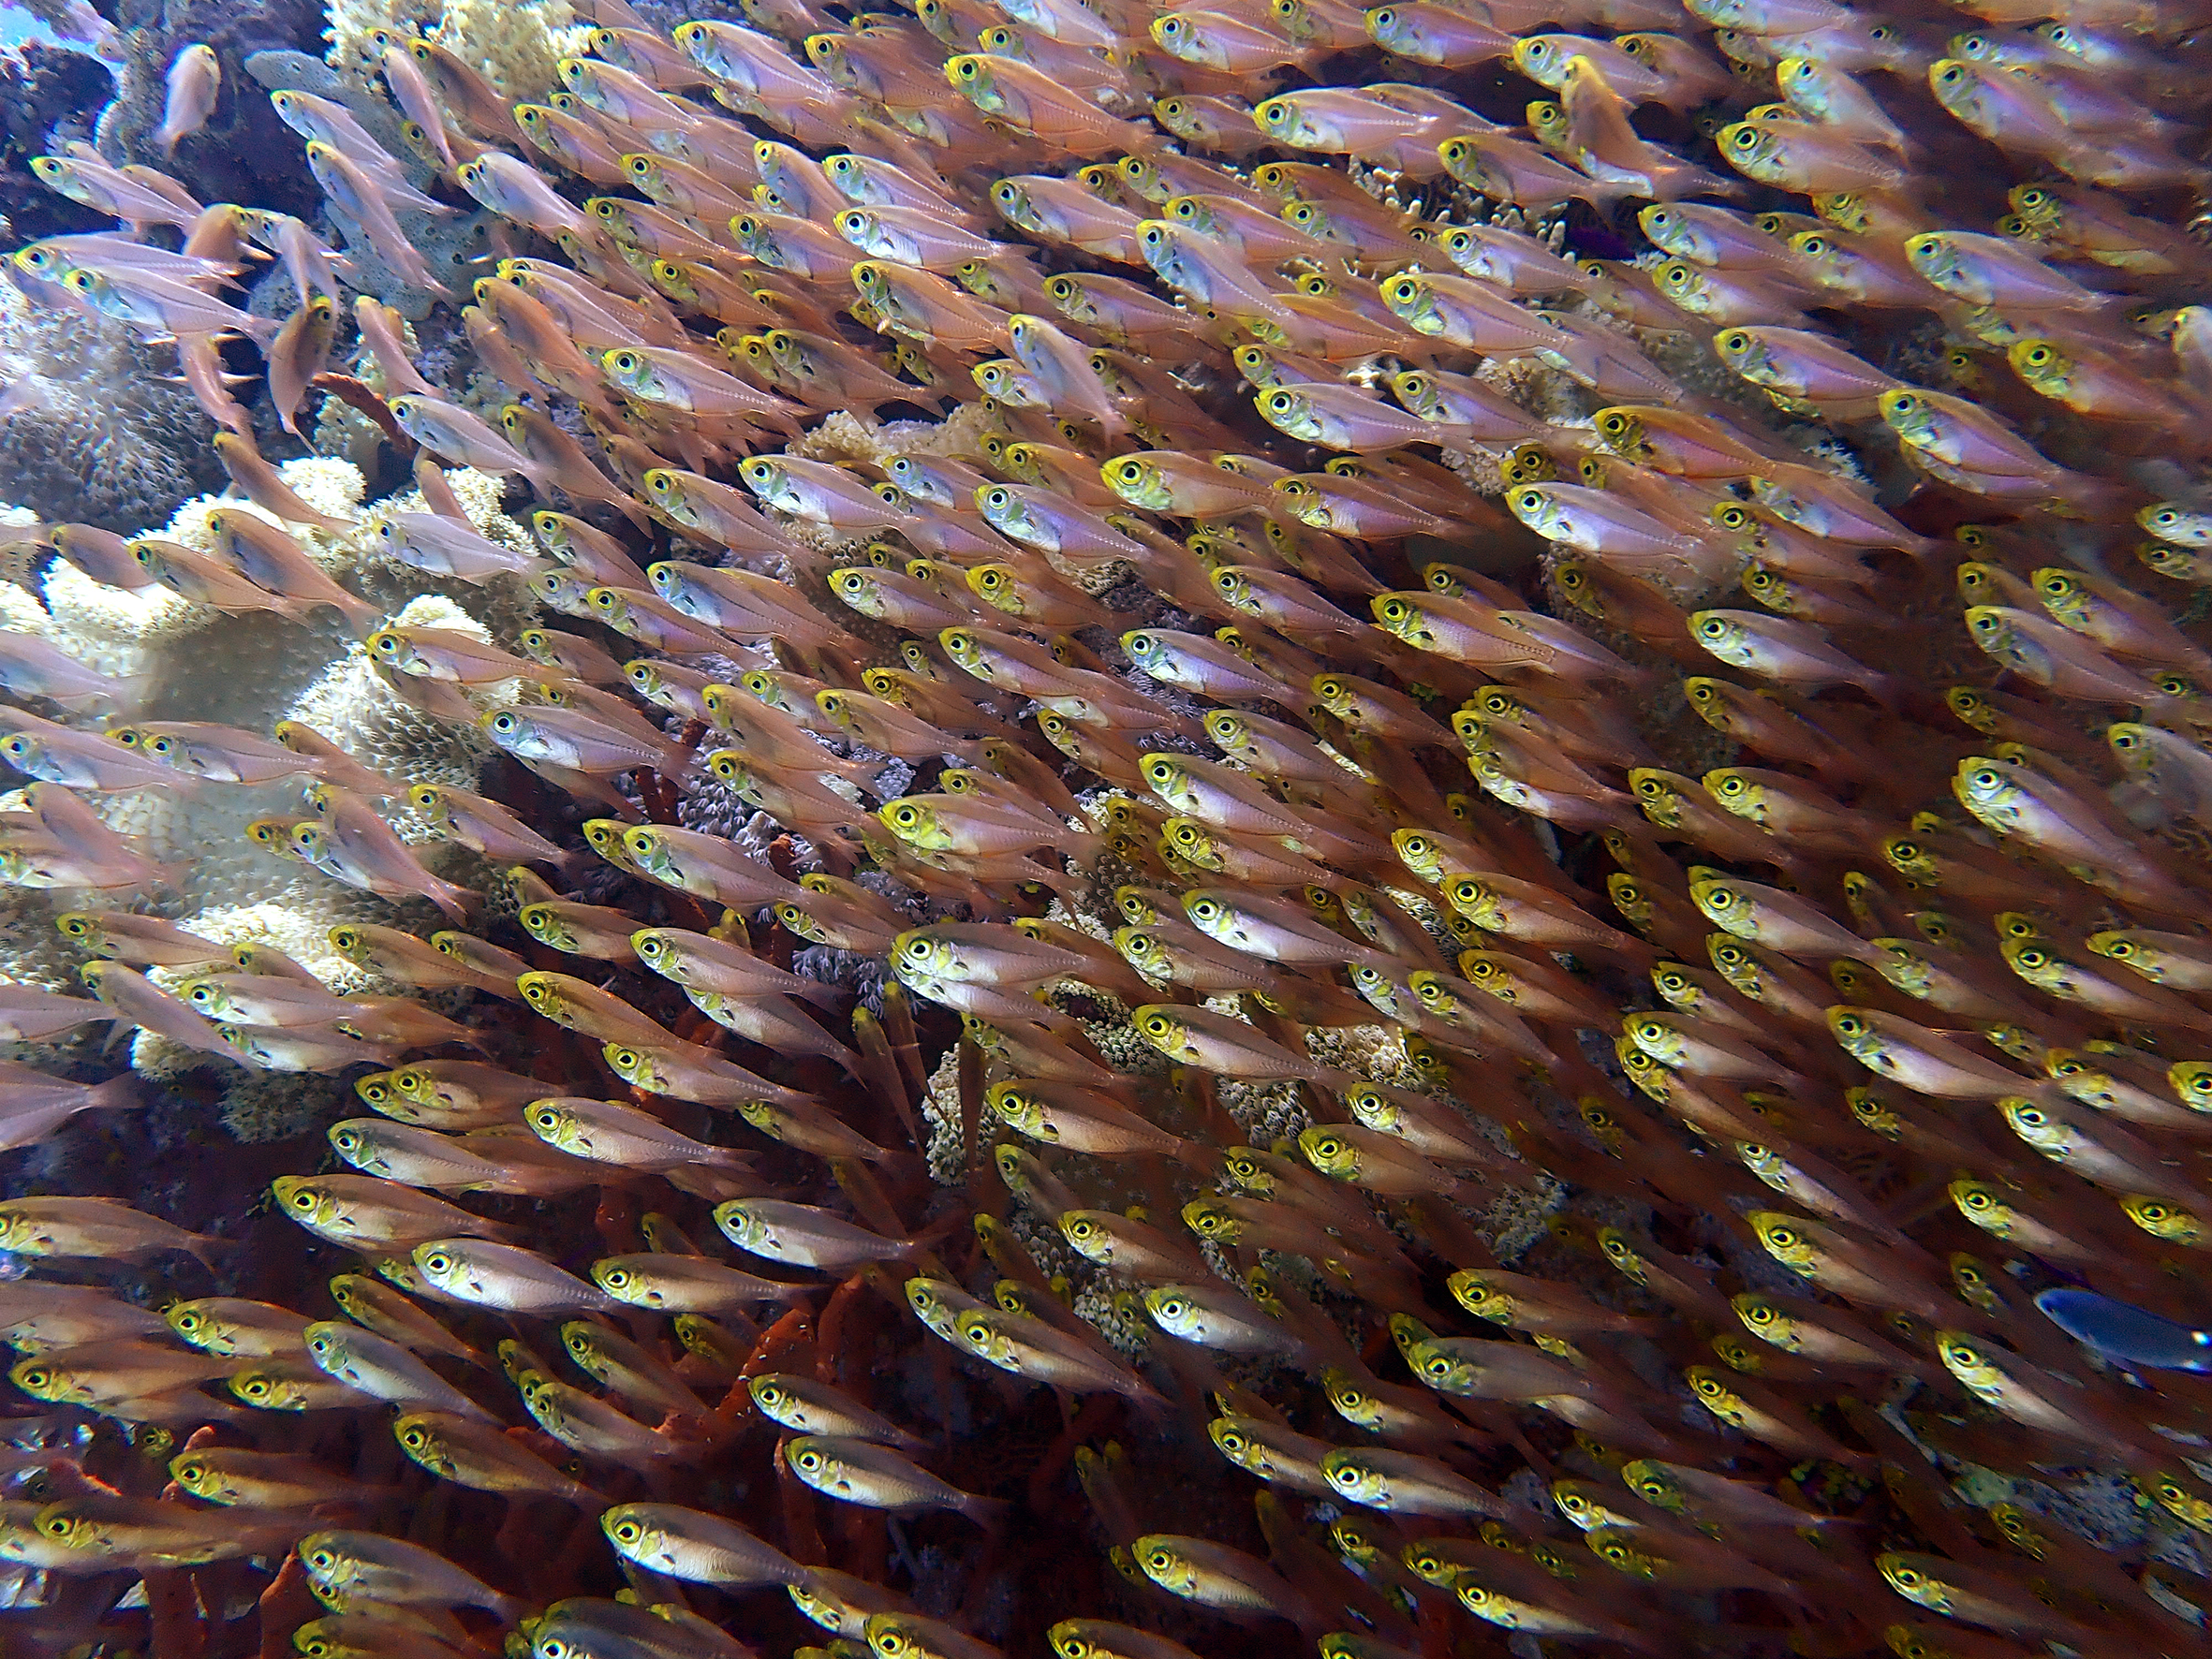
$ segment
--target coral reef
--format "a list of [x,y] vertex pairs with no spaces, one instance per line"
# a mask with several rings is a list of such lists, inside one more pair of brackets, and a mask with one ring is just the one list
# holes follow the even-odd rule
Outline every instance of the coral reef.
[[374,79],[380,54],[368,38],[378,28],[397,28],[435,40],[484,77],[509,101],[535,101],[557,87],[556,63],[581,48],[585,26],[568,0],[445,0],[435,8],[405,0],[334,0],[327,13],[328,61],[333,67],[365,81]]
[[29,159],[74,140],[90,140],[95,111],[106,102],[112,89],[113,69],[87,53],[33,41],[19,51],[0,51],[0,215],[5,215],[9,239],[22,241],[95,228],[100,220],[79,206],[43,188],[28,169]]
[[161,521],[185,497],[211,487],[222,475],[207,447],[213,429],[186,391],[172,382],[173,353],[142,343],[119,322],[69,312],[34,309],[14,287],[0,287],[0,376],[14,394],[0,419],[0,501],[30,508],[44,518],[77,521],[121,532]]
[[[284,166],[280,160],[292,148],[288,135],[246,70],[254,54],[311,47],[320,33],[320,11],[312,0],[131,0],[120,9],[113,49],[115,89],[96,125],[95,142],[111,162],[151,165],[170,171],[200,199],[246,201],[286,212],[312,214],[317,198],[303,166]],[[155,137],[164,115],[167,72],[179,51],[201,43],[214,51],[222,80],[218,98],[204,126],[165,155]]]

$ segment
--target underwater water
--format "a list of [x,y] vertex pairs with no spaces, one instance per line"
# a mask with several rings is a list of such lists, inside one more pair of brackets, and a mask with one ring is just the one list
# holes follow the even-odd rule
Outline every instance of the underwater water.
[[52,45],[61,44],[45,21],[20,6],[8,5],[0,7],[0,50],[15,51],[31,42]]
[[1975,1659],[2206,1652],[2212,1105],[2212,421],[2205,10],[2184,0],[1429,0],[1151,6],[1122,0],[715,3],[40,0],[0,20],[0,1659],[686,1659],[1697,1654]]

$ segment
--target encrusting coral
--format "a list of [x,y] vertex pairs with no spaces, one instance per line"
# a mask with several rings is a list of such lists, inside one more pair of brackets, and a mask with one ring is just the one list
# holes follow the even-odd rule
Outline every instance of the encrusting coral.
[[118,532],[163,521],[180,502],[221,480],[207,445],[214,429],[184,389],[173,381],[175,363],[170,350],[142,343],[116,320],[32,307],[14,287],[0,288],[0,380],[7,388],[6,412],[0,412],[0,502],[39,508],[65,502],[74,519]]

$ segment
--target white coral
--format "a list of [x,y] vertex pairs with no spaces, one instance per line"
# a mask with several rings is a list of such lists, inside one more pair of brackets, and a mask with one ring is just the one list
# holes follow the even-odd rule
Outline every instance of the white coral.
[[[352,643],[283,716],[305,723],[367,767],[399,782],[474,788],[485,750],[469,730],[437,721],[391,691],[359,643]],[[425,594],[409,602],[393,619],[395,625],[435,628],[465,633],[483,643],[492,643],[491,632],[448,597]],[[475,700],[485,710],[515,702],[520,683],[511,681],[475,689]]]
[[[183,598],[161,585],[125,591],[97,583],[64,560],[49,567],[42,583],[51,624],[43,632],[71,655],[102,672],[127,677],[150,672],[163,651],[215,624],[222,612]],[[365,479],[352,463],[329,458],[310,457],[285,462],[277,470],[282,479],[314,509],[332,516],[352,516],[365,494]],[[144,534],[200,552],[214,552],[214,540],[208,520],[216,509],[249,514],[275,525],[282,521],[252,503],[233,497],[201,495],[180,505],[166,525]],[[347,571],[359,556],[356,549],[311,530],[294,532],[315,562],[335,575]]]
[[470,787],[477,772],[473,746],[451,728],[415,709],[390,691],[374,671],[365,655],[356,648],[332,666],[285,716],[303,722],[371,769],[399,780]]
[[51,620],[46,609],[36,595],[13,581],[0,581],[0,631],[52,638]]
[[[470,727],[435,721],[391,691],[357,642],[268,618],[241,618],[215,631],[220,614],[157,586],[133,592],[107,587],[58,560],[43,575],[44,603],[26,588],[0,580],[0,626],[39,635],[105,673],[153,676],[166,704],[185,714],[219,708],[230,723],[264,731],[280,717],[301,720],[369,767],[402,784],[430,782],[474,787],[485,748]],[[388,904],[259,847],[243,833],[251,819],[304,816],[297,778],[257,787],[217,785],[87,796],[88,804],[118,831],[142,837],[151,855],[178,867],[174,888],[150,895],[189,929],[223,945],[251,941],[277,947],[344,995],[395,989],[332,950],[329,931],[343,922],[389,918]],[[385,512],[427,509],[414,491],[362,510],[364,477],[350,462],[314,455],[281,466],[285,483],[317,511],[357,521],[336,535],[287,526],[327,573],[364,582],[397,605],[396,624],[457,631],[486,643],[519,624],[528,595],[510,580],[461,594],[494,627],[434,587],[435,580],[388,559],[374,528]],[[47,896],[0,892],[0,935],[16,943],[0,953],[0,974],[32,983],[64,985],[73,966],[57,946]],[[536,551],[528,531],[500,510],[501,479],[462,468],[446,475],[452,492],[480,532],[514,549]],[[248,501],[205,495],[184,503],[155,535],[203,552],[213,549],[208,518],[217,508],[272,518]],[[140,1031],[132,1044],[132,1065],[148,1076],[170,1078],[221,1060]],[[383,808],[406,840],[426,840],[428,829],[396,802]],[[466,693],[479,708],[514,702],[520,681]],[[240,1095],[240,1122],[266,1117]]]
[[158,585],[131,591],[99,584],[65,561],[54,562],[41,582],[51,624],[48,636],[73,657],[102,672],[127,678],[146,674],[163,647],[209,626],[221,614],[209,607],[193,603]]
[[406,35],[421,34],[436,41],[491,81],[502,95],[513,101],[537,100],[558,86],[558,59],[585,51],[587,29],[580,25],[568,0],[447,0],[441,8],[403,0],[338,0],[329,9],[327,62],[369,85],[381,53],[369,37],[377,28],[395,28]]
[[[542,551],[527,528],[502,510],[503,479],[465,466],[444,472],[445,482],[473,526],[488,538],[510,550],[535,556]],[[433,511],[420,491],[412,490],[379,500],[345,538],[342,546],[354,562],[392,571],[408,569],[389,554],[379,535],[380,526],[394,515],[420,515]]]
[[347,995],[389,989],[381,978],[336,953],[328,937],[332,928],[380,913],[376,905],[328,882],[295,881],[286,894],[247,904],[215,905],[181,919],[180,926],[228,947],[243,942],[265,945],[281,950],[334,992]]

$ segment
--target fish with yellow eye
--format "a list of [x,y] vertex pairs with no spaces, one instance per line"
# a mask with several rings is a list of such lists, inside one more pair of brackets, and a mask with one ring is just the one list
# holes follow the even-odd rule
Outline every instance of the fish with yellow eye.
[[1320,1460],[1335,1448],[1331,1442],[1303,1435],[1264,1420],[1235,1416],[1216,1417],[1206,1428],[1215,1447],[1231,1462],[1270,1483],[1324,1497],[1333,1490],[1320,1468]]
[[2135,1475],[2134,1483],[2153,1503],[2188,1527],[2197,1532],[2212,1534],[2212,1496],[2207,1496],[2195,1481],[2175,1473],[2160,1470],[2154,1473]]
[[2163,1168],[2153,1148],[2121,1127],[2108,1114],[2082,1107],[2076,1102],[2005,1097],[1997,1103],[2009,1127],[2041,1155],[2096,1184],[2116,1192],[2144,1194],[2186,1205],[2205,1197],[2202,1188]]
[[1902,1598],[1951,1619],[2015,1635],[2050,1637],[2069,1642],[2097,1641],[2094,1631],[2040,1603],[2021,1585],[1997,1573],[1934,1555],[1902,1551],[1878,1553],[1873,1564],[1890,1588]]
[[982,1523],[1001,1509],[996,1501],[959,1490],[925,1471],[892,1448],[856,1439],[809,1434],[786,1442],[783,1458],[800,1481],[827,1496],[873,1508],[912,1513],[934,1508],[951,1508]]
[[1695,1365],[1683,1373],[1698,1403],[1722,1422],[1754,1438],[1797,1457],[1822,1457],[1849,1464],[1864,1463],[1864,1455],[1848,1450],[1795,1407],[1747,1377]]
[[1554,1480],[1549,1491],[1556,1508],[1578,1531],[1586,1534],[1599,1527],[1635,1527],[1652,1519],[1630,1513],[1626,1505],[1620,1505],[1610,1490],[1593,1482],[1575,1479]]
[[1468,1269],[1453,1273],[1446,1284],[1455,1300],[1476,1316],[1515,1329],[1561,1335],[1605,1332],[1650,1331],[1655,1329],[1649,1320],[1618,1312],[1556,1282],[1493,1269]]
[[1537,1566],[1506,1550],[1488,1547],[1477,1561],[1456,1566],[1449,1585],[1462,1607],[1475,1617],[1509,1632],[1566,1640],[1602,1640],[1619,1643],[1640,1652],[1656,1653],[1663,1651],[1645,1631],[1608,1616],[1600,1598],[1577,1593]]
[[944,1337],[955,1346],[1009,1373],[1073,1392],[1112,1392],[1149,1408],[1159,1404],[1159,1398],[1143,1380],[1096,1344],[1078,1339],[1040,1318],[1018,1310],[1009,1282],[1001,1281],[997,1295],[1003,1306],[946,1309]]
[[2212,1227],[2201,1213],[2163,1198],[2148,1195],[2129,1194],[2120,1197],[2119,1206],[2130,1220],[2154,1238],[2190,1249],[2212,1249]]
[[1349,1124],[1313,1125],[1298,1138],[1298,1148],[1314,1168],[1335,1180],[1390,1196],[1447,1195],[1472,1194],[1474,1184],[1454,1176],[1395,1138]]
[[167,1567],[193,1567],[265,1550],[283,1530],[265,1523],[245,1525],[238,1516],[217,1518],[229,1524],[211,1525],[183,1506],[92,1491],[50,1503],[37,1509],[33,1522],[40,1538],[55,1549],[66,1570],[94,1570],[100,1566],[138,1561]]
[[798,1584],[806,1571],[731,1520],[670,1503],[632,1503],[612,1506],[600,1516],[600,1529],[616,1552],[626,1561],[673,1578],[738,1590]]
[[1786,1353],[1829,1364],[1872,1367],[1933,1381],[1938,1377],[1934,1367],[1836,1311],[1791,1301],[1763,1292],[1744,1292],[1730,1300],[1747,1331]]
[[1329,1489],[1343,1499],[1388,1513],[1410,1515],[1501,1515],[1506,1507],[1500,1499],[1437,1460],[1417,1453],[1388,1448],[1364,1446],[1334,1448],[1320,1459],[1320,1470]]
[[178,1455],[169,1462],[170,1475],[183,1489],[202,1501],[229,1507],[279,1509],[328,1503],[363,1502],[383,1494],[388,1489],[349,1480],[307,1456],[210,1446]]
[[1761,1246],[1778,1263],[1821,1288],[1861,1305],[1899,1308],[1923,1317],[1941,1317],[1943,1304],[1928,1287],[1913,1255],[1904,1249],[1864,1240],[1838,1227],[1805,1217],[1776,1211],[1752,1211],[1745,1216]]
[[400,1449],[408,1459],[437,1477],[478,1490],[505,1493],[530,1493],[561,1499],[580,1506],[603,1506],[602,1496],[507,1438],[500,1431],[468,1417],[435,1411],[413,1411],[395,1418],[391,1431]]
[[1790,1581],[1743,1557],[1731,1548],[1671,1528],[1662,1535],[1652,1527],[1602,1525],[1585,1531],[1584,1542],[1593,1554],[1630,1578],[1683,1590],[1748,1588],[1786,1598],[1797,1593]]
[[1947,1191],[1961,1216],[1997,1239],[2057,1261],[2103,1267],[2117,1266],[2119,1255],[2070,1217],[2064,1226],[2049,1218],[2048,1212],[2016,1201],[1998,1182],[1964,1175],[1948,1183]]

